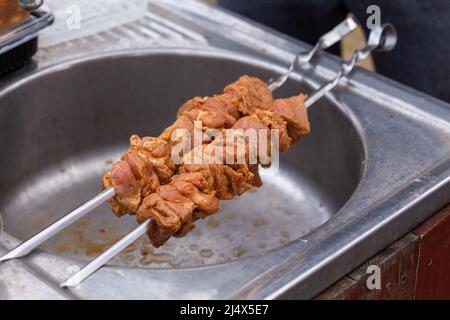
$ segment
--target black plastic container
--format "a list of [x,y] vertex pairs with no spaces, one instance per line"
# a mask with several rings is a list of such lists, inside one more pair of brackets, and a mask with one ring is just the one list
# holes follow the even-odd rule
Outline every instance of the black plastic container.
[[12,72],[20,68],[29,62],[34,54],[37,52],[38,37],[36,37],[0,55],[0,77]]

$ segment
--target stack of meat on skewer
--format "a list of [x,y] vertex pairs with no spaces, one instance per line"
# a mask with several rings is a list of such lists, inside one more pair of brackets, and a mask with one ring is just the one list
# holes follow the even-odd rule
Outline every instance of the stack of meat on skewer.
[[[244,139],[245,148],[229,147],[229,134],[223,134],[228,138],[203,141],[183,153],[180,161],[173,161],[174,147],[180,144],[180,135],[175,134],[182,129],[192,139],[197,121],[201,121],[203,132],[212,129],[230,132],[233,139],[249,129],[257,130],[266,129],[265,133],[277,131],[277,142],[271,136],[266,139],[268,149],[272,150],[275,143],[280,151],[288,150],[292,144],[309,133],[310,128],[304,102],[307,97],[303,94],[284,99],[273,99],[271,91],[265,83],[256,77],[242,76],[239,80],[225,87],[222,94],[209,97],[196,97],[183,104],[178,111],[176,121],[162,132],[159,137],[140,137],[134,134],[130,139],[130,146],[118,162],[114,163],[111,171],[104,175],[103,184],[105,188],[114,187],[115,195],[109,201],[113,211],[118,217],[127,214],[135,214],[139,223],[152,219],[147,234],[154,246],[161,246],[172,236],[181,237],[187,234],[194,226],[194,222],[219,211],[219,200],[229,200],[255,187],[260,187],[262,182],[258,172],[258,164],[271,165],[258,157],[256,163],[250,160],[250,150],[257,148],[254,143]],[[205,161],[198,163],[189,161],[194,155],[204,160],[213,153],[211,146],[226,146],[222,160],[231,155],[235,159],[242,153],[244,161],[230,164]]]

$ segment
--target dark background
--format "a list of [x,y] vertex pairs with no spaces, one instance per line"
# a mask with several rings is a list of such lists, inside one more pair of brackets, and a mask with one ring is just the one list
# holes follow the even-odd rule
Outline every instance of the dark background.
[[[387,54],[378,54],[373,55],[377,72],[445,101],[450,102],[450,7],[450,1],[445,0],[305,0],[218,0],[219,5],[309,43],[314,44],[319,37],[343,20],[349,12],[353,13],[364,27],[369,16],[366,12],[368,5],[377,4],[381,10],[381,23],[392,22],[397,29],[399,38],[396,48]],[[330,51],[339,55],[339,46],[335,45]]]

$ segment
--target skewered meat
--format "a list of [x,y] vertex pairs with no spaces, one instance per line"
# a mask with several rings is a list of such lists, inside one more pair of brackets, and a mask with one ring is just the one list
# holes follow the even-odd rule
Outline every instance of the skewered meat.
[[118,216],[125,214],[129,211],[135,211],[139,207],[141,200],[141,189],[139,183],[131,169],[131,167],[128,162],[122,160],[115,163],[113,165],[112,171],[105,174],[103,178],[103,183],[106,188],[112,186],[115,190],[116,196],[110,199],[109,202],[114,213]]
[[[219,200],[231,200],[236,196],[240,195],[254,187],[260,187],[261,181],[256,166],[250,167],[248,163],[249,156],[248,154],[252,146],[248,145],[243,149],[245,153],[244,157],[246,160],[244,164],[207,164],[196,165],[183,163],[178,170],[179,175],[174,178],[170,185],[178,181],[188,175],[195,173],[200,173],[207,185],[198,190],[208,196],[209,201],[213,201],[212,198]],[[262,113],[263,120],[259,118],[255,115],[242,118],[235,125],[241,129],[266,129],[273,126],[273,122],[278,121],[277,117],[269,116],[265,113]],[[202,159],[209,159],[214,157],[215,146],[226,146],[219,149],[226,153],[230,151],[235,158],[236,148],[227,148],[228,145],[226,139],[213,141],[210,145],[201,145],[192,150],[191,153],[200,152]],[[159,224],[158,219],[153,219],[152,225],[147,234],[154,246],[159,246],[165,243],[169,239],[171,235],[176,235],[177,232],[169,233],[167,227],[164,233],[158,229],[165,228],[162,224]],[[140,223],[159,214],[159,217],[167,215],[164,207],[160,206],[155,210],[156,206],[148,206],[144,207],[140,207],[137,213],[137,220]],[[194,221],[219,211],[219,205],[210,211],[206,211],[194,201],[194,206],[191,206],[192,213],[188,213],[190,226],[187,228],[192,229]],[[177,203],[176,200],[165,199],[166,209],[170,202]],[[161,194],[163,187],[158,188],[156,194]],[[186,154],[185,157],[189,162],[191,154]],[[291,144],[285,146],[285,150],[289,148]],[[186,227],[181,234],[185,234]],[[237,130],[232,132],[238,134]],[[178,214],[177,209],[174,214]],[[187,221],[183,223],[187,226]]]
[[272,105],[272,109],[275,113],[279,115],[286,121],[287,125],[288,133],[294,143],[299,139],[308,134],[310,130],[308,119],[306,111],[306,108],[298,108],[299,105],[303,105],[307,97],[306,95],[300,93],[300,95],[285,99],[278,99],[274,100]]
[[[179,140],[172,141],[176,129],[186,129],[193,140],[194,121],[203,121],[203,125],[208,124],[210,128],[230,128],[242,116],[248,114],[250,109],[253,114],[260,107],[267,108],[268,103],[272,100],[272,93],[261,80],[244,75],[240,79],[226,88],[227,93],[210,97],[196,97],[190,100],[180,107],[177,115],[177,119],[172,125],[165,129],[159,137],[145,137],[141,138],[134,134],[130,139],[130,148],[120,160],[129,164],[134,170],[125,169],[125,164],[114,164],[112,170],[105,175],[103,181],[103,187],[115,187],[115,196],[108,201],[114,213],[118,216],[136,211],[136,203],[140,204],[145,196],[150,192],[155,191],[158,185],[168,183],[175,172],[176,167],[171,160],[171,149]],[[126,183],[131,186],[134,180],[142,187],[138,192],[137,187],[120,188],[120,184]],[[141,170],[131,163],[139,161]],[[138,156],[125,156],[130,153]],[[238,110],[247,110],[243,113]]]
[[231,95],[238,103],[238,110],[243,115],[252,115],[258,109],[269,110],[273,100],[272,93],[268,87],[264,82],[257,78],[244,75],[237,81],[224,88],[224,93]]
[[183,174],[178,176],[168,185],[160,186],[156,193],[152,194],[144,199],[143,203],[137,211],[137,219],[140,224],[149,218],[154,218],[148,232],[155,247],[164,244],[171,235],[184,236],[193,226],[193,221],[219,211],[219,202],[201,173],[194,172]]
[[[132,136],[130,140],[130,148],[104,177],[104,187],[113,186],[116,194],[109,202],[115,214],[119,216],[128,213],[136,213],[139,224],[152,217],[152,222],[147,233],[154,246],[161,246],[172,236],[180,237],[188,233],[193,227],[196,220],[212,214],[219,210],[219,200],[230,200],[254,187],[262,186],[262,182],[258,172],[258,164],[271,165],[262,159],[257,149],[261,147],[259,135],[256,146],[246,138],[246,133],[252,129],[267,129],[267,150],[271,150],[272,145],[277,142],[281,151],[285,151],[297,140],[309,133],[310,128],[304,103],[306,96],[301,94],[290,98],[273,100],[272,95],[266,84],[257,78],[242,76],[239,80],[227,86],[223,94],[210,97],[196,97],[183,104],[178,111],[177,120],[158,137],[144,137]],[[220,130],[225,134],[211,142],[206,141],[183,155],[181,164],[175,165],[171,158],[171,149],[179,142],[174,133],[178,129],[184,129],[193,137],[194,121],[201,121],[206,128]],[[240,157],[245,161],[228,163],[210,161],[219,155],[223,159],[236,159]],[[269,134],[271,129],[276,129],[279,135],[279,141],[275,141]],[[197,164],[191,160],[200,155],[202,162]],[[259,156],[252,162],[252,152]]]
[[169,182],[176,168],[171,159],[170,154],[170,149],[167,142],[161,138],[145,137],[141,138],[134,134],[130,139],[130,147],[126,153],[121,157],[121,161],[113,164],[112,170],[105,175],[103,181],[104,188],[111,186],[115,188],[116,194],[109,202],[114,213],[118,216],[131,212],[135,212],[140,204],[143,197],[156,190],[160,183],[164,183]]
[[181,106],[178,113],[178,117],[186,116],[193,121],[197,120],[202,122],[205,127],[212,128],[229,128],[236,122],[239,115],[236,107],[233,103],[233,97],[228,95],[220,95],[216,96],[203,98],[197,97],[190,100]]

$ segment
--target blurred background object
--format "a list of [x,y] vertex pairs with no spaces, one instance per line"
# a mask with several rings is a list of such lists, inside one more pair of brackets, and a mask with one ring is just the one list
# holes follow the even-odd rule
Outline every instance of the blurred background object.
[[0,0],[0,76],[8,74],[20,68],[31,61],[31,57],[37,52],[38,42],[38,33],[53,22],[53,15],[49,12],[41,10],[36,10],[43,4],[43,0]]
[[43,3],[43,0],[19,0],[19,4],[22,9],[27,10],[29,11],[38,9]]
[[[370,69],[375,65],[376,71],[393,79],[445,101],[450,101],[450,80],[448,76],[450,69],[448,58],[450,54],[450,1],[430,0],[426,1],[414,0],[297,0],[218,0],[217,3],[222,6],[282,32],[311,44],[318,36],[341,20],[349,13],[354,14],[364,26],[370,15],[366,12],[369,5],[376,5],[380,8],[381,22],[390,22],[394,24],[399,34],[399,40],[395,51],[388,55],[380,55],[374,58],[374,65],[367,61],[364,66]],[[355,35],[353,39],[346,42],[342,51],[336,46],[328,50],[335,54],[340,54],[344,57],[356,47],[362,47],[361,36]]]
[[29,12],[20,8],[18,0],[0,0],[0,28],[7,27],[11,26],[20,22],[22,22],[28,18]]
[[[359,27],[347,37],[343,39],[340,43],[340,55],[342,59],[347,60],[351,58],[354,51],[363,48],[366,44],[367,40],[364,31],[361,27]],[[371,71],[375,71],[375,65],[371,54],[368,57],[358,62],[357,65],[361,67]]]

